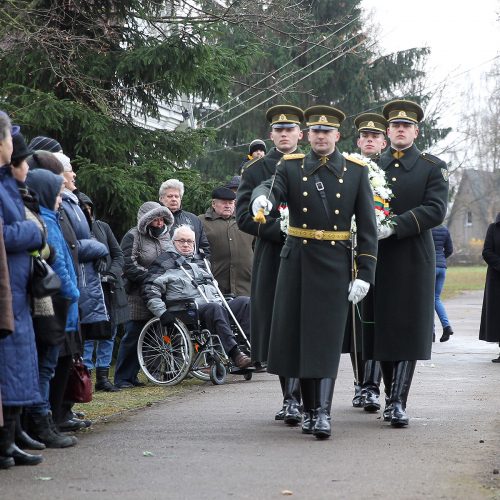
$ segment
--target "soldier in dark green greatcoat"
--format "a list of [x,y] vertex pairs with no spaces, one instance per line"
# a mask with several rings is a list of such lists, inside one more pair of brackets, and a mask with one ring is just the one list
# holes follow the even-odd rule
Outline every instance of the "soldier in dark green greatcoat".
[[[345,116],[340,110],[327,106],[313,106],[304,112],[309,131],[308,137],[312,150],[308,155],[299,154],[285,155],[278,165],[271,193],[268,200],[270,181],[253,191],[252,213],[286,200],[289,210],[289,223],[288,236],[283,247],[274,304],[268,362],[268,371],[282,376],[300,378],[304,409],[302,431],[325,439],[331,435],[330,413],[334,382],[337,374],[349,309],[349,300],[357,302],[365,296],[374,279],[377,247],[377,235],[373,195],[369,182],[366,163],[345,157],[335,149],[340,136],[338,129]],[[352,215],[356,216],[358,237],[357,276],[354,281],[351,272],[350,228]]]
[[[371,359],[367,360],[362,360],[362,346],[361,335],[363,331],[362,324],[359,320],[358,314],[354,311],[356,324],[356,353],[354,349],[352,326],[352,313],[348,327],[343,352],[349,352],[355,377],[355,392],[352,402],[353,407],[363,408],[366,412],[377,412],[381,406],[379,401],[380,391],[381,371],[379,362]],[[355,118],[354,123],[358,133],[357,145],[362,155],[377,163],[382,152],[387,147],[386,134],[388,123],[382,115],[370,112],[360,114]],[[362,316],[366,320],[368,316],[373,317],[373,312],[370,306],[374,300],[370,299],[373,292],[371,288],[366,298],[361,304]]]
[[380,360],[386,395],[386,406],[383,417],[395,427],[407,426],[409,421],[406,411],[406,404],[416,361],[430,359],[432,342],[434,309],[435,254],[431,229],[442,223],[446,213],[448,190],[448,172],[446,164],[437,157],[420,152],[414,143],[419,131],[418,124],[423,118],[423,111],[417,103],[404,100],[394,100],[383,107],[384,117],[389,121],[388,136],[391,146],[380,156],[379,165],[386,173],[386,177],[394,195],[390,202],[394,215],[392,228],[385,226],[379,232],[378,262],[376,272],[376,284],[373,295],[374,318],[375,324],[372,336],[368,324],[363,336],[365,358]]
[[[280,253],[286,236],[280,229],[280,213],[277,206],[266,216],[266,224],[257,224],[249,210],[250,200],[253,189],[274,175],[277,163],[283,155],[295,152],[302,135],[300,124],[303,120],[303,111],[299,108],[287,105],[272,106],[265,115],[272,126],[270,136],[275,145],[264,157],[247,163],[243,168],[241,181],[237,192],[236,211],[236,218],[239,229],[256,237],[251,284],[251,354],[253,362],[267,362],[272,313],[276,283],[280,262]],[[298,379],[280,377],[283,396],[283,405],[275,416],[275,420],[283,420],[290,425],[296,425],[301,422],[300,403],[300,385]]]

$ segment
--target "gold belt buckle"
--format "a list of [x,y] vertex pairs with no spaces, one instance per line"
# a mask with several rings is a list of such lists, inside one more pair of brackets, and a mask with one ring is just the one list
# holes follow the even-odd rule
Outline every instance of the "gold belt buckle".
[[318,240],[322,240],[324,235],[324,231],[322,230],[316,230],[314,234],[314,239]]

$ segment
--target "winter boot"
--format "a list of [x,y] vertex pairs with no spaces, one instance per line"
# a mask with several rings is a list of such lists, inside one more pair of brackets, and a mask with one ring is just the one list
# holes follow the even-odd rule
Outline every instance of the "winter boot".
[[303,404],[303,410],[302,433],[312,435],[315,423],[315,411],[316,407],[315,396],[316,390],[315,392],[316,379],[300,379],[300,386]]
[[21,416],[19,413],[16,417],[15,426],[15,441],[16,445],[20,448],[34,450],[42,450],[46,448],[44,444],[33,439],[23,430],[21,422]]
[[410,361],[400,361],[395,364],[394,376],[391,388],[391,397],[390,402],[392,406],[391,423],[392,427],[402,427],[407,426],[409,422],[409,418],[406,413],[406,404],[409,391],[411,384],[414,371],[416,364],[416,360]]
[[375,412],[380,410],[381,406],[379,401],[380,391],[381,371],[379,362],[372,360],[367,360],[365,363],[364,372],[363,389],[364,397],[363,406],[365,411],[370,412]]
[[335,379],[331,378],[324,378],[320,379],[317,379],[315,388],[316,392],[315,398],[316,402],[316,421],[314,425],[313,432],[314,436],[319,439],[326,439],[330,437],[331,433],[331,415],[330,417],[333,392],[334,391]]
[[96,376],[95,391],[116,392],[120,391],[119,387],[114,386],[112,382],[109,379],[109,368],[96,368]]
[[19,414],[20,410],[18,407],[4,407],[4,426],[0,428],[0,440],[1,446],[0,455],[3,457],[11,457],[14,461],[15,465],[36,465],[42,462],[44,458],[40,455],[33,455],[23,452],[15,443],[15,434],[16,418]]
[[67,436],[60,434],[56,427],[51,415],[50,413],[46,415],[42,415],[32,414],[28,415],[28,425],[27,430],[30,435],[39,441],[45,444],[46,448],[64,448],[73,446],[77,443],[77,439],[73,436]]
[[447,326],[443,328],[443,333],[440,339],[440,342],[445,342],[449,340],[450,336],[454,333],[451,327],[452,326]]
[[301,397],[300,382],[298,378],[285,378],[285,388],[284,401],[283,401],[285,408],[284,423],[293,426],[297,425],[301,422],[302,418],[300,406]]

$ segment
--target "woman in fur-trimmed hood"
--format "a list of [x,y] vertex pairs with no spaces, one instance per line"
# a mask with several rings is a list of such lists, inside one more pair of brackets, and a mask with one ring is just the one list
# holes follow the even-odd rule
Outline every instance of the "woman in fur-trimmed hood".
[[136,351],[137,341],[144,324],[153,316],[147,308],[140,294],[142,283],[147,274],[149,267],[159,255],[167,249],[171,240],[169,233],[174,221],[173,215],[169,209],[156,202],[146,202],[139,208],[137,218],[137,226],[130,229],[122,239],[121,246],[124,256],[124,273],[130,313],[130,319],[125,326],[125,333],[120,343],[114,379],[115,385],[122,388],[131,387],[138,384],[137,376],[139,369],[139,365]]

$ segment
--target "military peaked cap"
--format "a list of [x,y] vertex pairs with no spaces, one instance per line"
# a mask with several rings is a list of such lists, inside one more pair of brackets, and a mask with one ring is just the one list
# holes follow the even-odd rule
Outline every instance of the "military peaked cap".
[[303,110],[297,107],[289,105],[277,105],[268,109],[266,113],[266,118],[271,124],[272,128],[291,128],[296,126],[300,126],[300,124],[304,119],[304,114]]
[[424,113],[421,107],[417,103],[406,100],[395,100],[386,104],[383,109],[383,114],[389,123],[394,122],[402,122],[414,124],[418,123],[424,118]]
[[346,116],[341,110],[328,106],[318,105],[307,108],[304,112],[306,123],[309,129],[316,130],[323,130],[338,129]]
[[362,113],[355,118],[354,123],[359,133],[363,131],[370,132],[381,133],[385,134],[387,129],[388,123],[386,119],[382,115],[374,113]]

